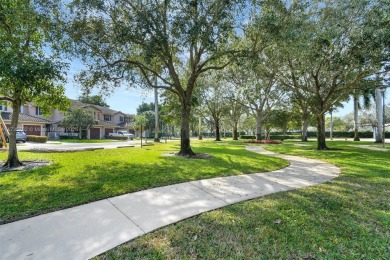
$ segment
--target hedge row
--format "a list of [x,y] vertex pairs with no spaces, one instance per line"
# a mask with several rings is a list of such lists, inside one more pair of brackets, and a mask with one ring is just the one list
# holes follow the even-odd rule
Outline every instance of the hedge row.
[[256,139],[256,136],[254,135],[240,135],[240,139]]
[[[332,137],[335,138],[354,138],[354,132],[340,131],[335,131],[332,133]],[[361,138],[373,138],[373,132],[371,131],[367,131],[365,132],[359,132],[358,137]],[[317,137],[317,132],[308,132],[308,137]],[[385,138],[390,138],[390,132],[385,132]],[[330,133],[328,130],[326,133],[326,137],[330,138]]]
[[48,139],[48,137],[46,136],[41,136],[31,135],[27,135],[27,141],[31,142],[40,143],[46,143]]
[[270,139],[273,140],[280,140],[282,141],[288,139],[301,139],[301,136],[299,135],[270,135]]
[[126,136],[106,136],[107,139],[120,140],[128,140],[128,137]]
[[60,134],[59,139],[79,139],[79,137],[77,136],[69,136],[61,135]]
[[[272,133],[270,137],[272,139],[278,140],[293,139],[300,139],[302,134],[298,133],[289,134],[285,135],[276,133],[276,134]],[[354,132],[340,131],[335,131],[331,134],[333,138],[354,138]],[[373,132],[368,131],[366,132],[359,132],[358,137],[361,138],[373,138]],[[317,136],[317,132],[308,132],[307,134],[309,138],[316,138]],[[390,138],[390,132],[385,132],[385,138]],[[325,134],[325,135],[328,139],[330,137],[330,133],[328,130]]]

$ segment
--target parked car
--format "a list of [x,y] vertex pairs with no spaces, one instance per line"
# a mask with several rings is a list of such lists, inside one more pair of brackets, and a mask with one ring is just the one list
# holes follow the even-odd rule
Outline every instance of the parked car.
[[110,133],[109,136],[125,136],[129,139],[132,140],[134,139],[134,135],[126,131],[118,131],[115,133]]
[[[16,133],[16,142],[21,141],[24,143],[27,141],[27,137],[26,133],[22,130],[17,130]],[[8,144],[9,142],[9,138],[7,135],[6,140]]]

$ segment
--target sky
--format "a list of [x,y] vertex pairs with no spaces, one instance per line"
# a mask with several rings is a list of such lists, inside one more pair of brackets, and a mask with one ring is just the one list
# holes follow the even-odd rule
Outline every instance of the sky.
[[[333,112],[333,116],[340,117],[342,117],[349,113],[353,112],[353,102],[351,98],[350,101],[342,103],[344,107],[342,108],[338,108],[338,111]],[[390,89],[387,89],[386,93],[385,91],[385,105],[389,106],[390,104]],[[372,105],[375,105],[374,101],[372,101]]]
[[[143,102],[147,103],[154,102],[154,96],[152,91],[138,90],[134,88],[121,86],[123,87],[118,88],[112,93],[103,95],[103,97],[110,108],[124,113],[131,114],[136,114],[136,110],[139,105]],[[67,83],[65,84],[66,92],[66,96],[71,99],[77,99],[82,93],[80,85],[74,81],[74,76],[85,68],[79,60],[74,60],[72,61],[67,61],[71,64],[69,70],[67,74]],[[91,95],[99,94],[98,89],[94,89]]]
[[[133,88],[126,88],[122,87],[115,90],[115,92],[109,95],[103,96],[106,102],[110,107],[110,108],[124,113],[131,114],[136,114],[136,110],[139,105],[143,102],[149,103],[154,102],[154,98],[151,91],[150,93],[145,93],[141,91],[137,90]],[[81,95],[81,91],[79,87],[75,84],[73,82],[69,82],[66,86],[66,97],[73,99],[77,99]],[[94,91],[93,95],[94,94],[98,94],[98,91]]]

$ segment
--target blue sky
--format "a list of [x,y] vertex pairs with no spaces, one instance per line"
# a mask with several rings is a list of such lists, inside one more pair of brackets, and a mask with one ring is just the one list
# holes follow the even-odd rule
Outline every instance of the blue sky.
[[[118,88],[115,92],[108,96],[104,96],[106,100],[106,102],[112,109],[131,114],[136,114],[136,108],[143,102],[149,103],[154,101],[152,94],[152,92],[148,93],[142,93],[141,91],[133,89],[127,89],[123,87],[122,88]],[[66,85],[66,94],[68,98],[75,99],[79,97],[81,93],[80,88],[75,85],[72,80]],[[96,90],[94,93],[98,93]]]
[[[339,108],[338,111],[334,112],[333,115],[338,117],[342,117],[349,113],[353,112],[353,103],[352,99],[348,102],[343,102],[344,108]],[[385,93],[385,103],[387,106],[390,105],[390,89],[388,89]],[[372,101],[372,104],[375,105],[374,101]]]
[[[107,103],[112,109],[120,111],[125,113],[132,114],[136,114],[136,110],[139,105],[143,102],[149,103],[154,101],[153,91],[138,90],[134,88],[126,87],[123,86],[117,89],[112,93],[103,95]],[[85,68],[80,61],[76,59],[72,61],[67,61],[70,63],[70,67],[67,73],[66,94],[67,97],[73,99],[77,99],[82,93],[80,86],[74,81],[74,76],[83,69]],[[93,90],[93,94],[98,94],[99,92],[97,89]]]

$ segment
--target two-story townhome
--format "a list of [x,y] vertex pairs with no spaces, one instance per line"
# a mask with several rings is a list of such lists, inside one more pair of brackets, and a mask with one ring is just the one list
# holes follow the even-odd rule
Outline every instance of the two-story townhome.
[[[58,138],[62,135],[67,135],[64,128],[61,127],[61,123],[64,117],[64,113],[58,110],[53,110],[49,116],[44,116],[38,105],[31,103],[27,103],[20,107],[20,111],[18,129],[23,129],[27,135],[47,135],[52,139]],[[96,105],[83,103],[76,100],[71,100],[71,106],[78,106],[93,111],[95,122],[91,129],[88,132],[88,138],[93,139],[101,139],[118,130],[125,130],[134,133],[133,127],[131,125],[132,116],[109,108]],[[0,105],[1,115],[7,127],[10,127],[12,112],[12,108],[5,103]]]
[[[19,122],[17,128],[19,129],[23,129],[27,135],[46,135],[51,125],[52,121],[43,117],[39,107],[31,103],[27,103],[20,107]],[[11,126],[11,120],[13,111],[11,106],[7,102],[3,102],[0,107],[1,116],[5,123],[8,128]]]
[[[93,139],[99,139],[107,137],[109,134],[119,130],[123,130],[131,132],[134,132],[134,130],[130,124],[131,116],[115,110],[97,105],[90,104],[86,104],[76,100],[71,100],[73,106],[79,106],[93,111],[95,119],[95,123],[88,133],[88,138]],[[122,123],[126,122],[129,124],[125,125]]]

